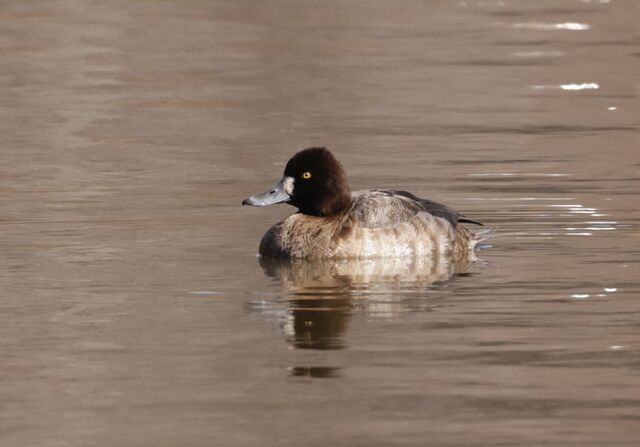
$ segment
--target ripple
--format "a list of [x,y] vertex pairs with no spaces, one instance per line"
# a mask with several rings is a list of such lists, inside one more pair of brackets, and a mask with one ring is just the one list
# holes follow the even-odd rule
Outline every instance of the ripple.
[[467,175],[471,177],[566,177],[572,174],[556,173],[514,173],[500,172],[498,173],[472,173]]
[[553,23],[531,22],[524,22],[522,23],[516,23],[511,25],[511,27],[521,29],[548,30],[563,30],[580,31],[592,29],[590,25],[585,23],[572,22],[560,23]]
[[519,52],[514,52],[513,55],[517,57],[528,58],[553,57],[562,57],[565,53],[561,51],[521,51]]
[[585,90],[596,90],[600,88],[600,84],[593,82],[589,82],[585,83],[573,83],[554,85],[534,85],[530,87],[536,90],[554,89],[570,91]]

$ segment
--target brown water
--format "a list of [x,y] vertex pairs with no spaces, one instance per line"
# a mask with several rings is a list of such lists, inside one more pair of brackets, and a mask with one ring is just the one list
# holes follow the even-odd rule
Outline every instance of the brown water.
[[[0,445],[5,446],[582,446],[636,446],[640,437],[640,102],[640,3],[634,0],[255,2],[219,1],[4,1],[0,10],[0,348]],[[239,201],[277,181],[289,155],[308,145],[328,145],[346,165],[354,188],[381,187],[403,189],[447,204],[495,228],[481,261],[458,273],[406,261],[273,264],[257,259],[257,243],[268,226],[292,212],[291,207],[242,208]]]

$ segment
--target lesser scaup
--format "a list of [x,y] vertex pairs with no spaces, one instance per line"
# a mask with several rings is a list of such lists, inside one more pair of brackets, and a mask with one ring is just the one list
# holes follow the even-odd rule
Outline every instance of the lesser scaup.
[[259,249],[260,256],[300,258],[350,258],[400,256],[442,256],[457,260],[473,256],[475,242],[473,233],[460,223],[482,224],[466,219],[455,211],[443,205],[417,197],[405,191],[387,190],[368,190],[351,192],[345,171],[340,163],[329,150],[323,147],[312,147],[296,153],[287,163],[282,180],[264,193],[244,199],[242,205],[265,206],[277,203],[288,203],[298,208],[299,212],[294,214],[270,228],[262,238]]

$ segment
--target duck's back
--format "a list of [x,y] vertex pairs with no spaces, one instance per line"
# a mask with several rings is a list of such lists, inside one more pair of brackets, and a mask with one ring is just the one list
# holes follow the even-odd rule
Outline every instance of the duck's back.
[[459,214],[443,205],[421,199],[407,192],[395,191],[367,190],[352,193],[352,206],[347,212],[337,216],[325,217],[310,216],[299,213],[293,215],[271,228],[264,236],[260,245],[261,255],[282,257],[345,258],[395,256],[446,256],[456,260],[471,254],[473,234],[458,222],[462,219]]

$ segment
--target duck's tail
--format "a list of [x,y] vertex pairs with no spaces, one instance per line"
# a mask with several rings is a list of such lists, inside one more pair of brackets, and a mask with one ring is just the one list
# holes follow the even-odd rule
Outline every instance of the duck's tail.
[[494,228],[486,228],[476,231],[472,231],[462,225],[456,227],[453,255],[453,259],[457,261],[473,262],[478,260],[477,251],[492,246],[485,243],[491,236],[494,231]]
[[498,228],[486,227],[473,233],[473,239],[470,240],[469,245],[469,250],[473,252],[491,247],[493,245],[485,243],[488,239],[489,240],[497,229]]

